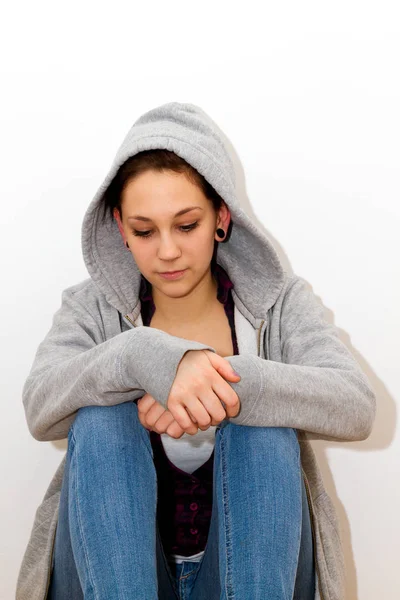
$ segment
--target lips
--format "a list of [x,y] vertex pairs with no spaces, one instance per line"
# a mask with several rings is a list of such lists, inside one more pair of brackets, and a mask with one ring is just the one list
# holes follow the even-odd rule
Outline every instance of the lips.
[[184,276],[186,271],[186,268],[185,270],[159,273],[160,277],[161,277],[168,280],[173,280],[178,279]]

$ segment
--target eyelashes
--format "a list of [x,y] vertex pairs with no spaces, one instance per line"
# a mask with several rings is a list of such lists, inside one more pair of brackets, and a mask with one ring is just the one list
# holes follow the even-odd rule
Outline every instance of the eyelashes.
[[[184,233],[189,233],[195,229],[198,226],[199,222],[195,222],[189,225],[181,226],[178,228]],[[133,235],[139,237],[148,238],[152,236],[153,232],[149,230],[150,231],[140,231],[133,229],[132,231]]]

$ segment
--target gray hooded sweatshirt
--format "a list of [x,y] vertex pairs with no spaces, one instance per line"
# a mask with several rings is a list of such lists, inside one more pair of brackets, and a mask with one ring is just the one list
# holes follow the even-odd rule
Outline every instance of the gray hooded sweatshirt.
[[[90,277],[64,290],[50,330],[38,347],[31,370],[24,384],[22,395],[29,432],[39,441],[65,439],[79,407],[90,405],[109,406],[137,399],[148,392],[165,407],[180,362],[187,350],[215,349],[199,342],[174,336],[155,328],[143,326],[139,296],[141,274],[124,244],[115,220],[101,221],[101,198],[120,166],[130,157],[143,150],[164,148],[175,152],[201,173],[228,205],[233,223],[230,240],[218,246],[217,261],[227,272],[233,283],[234,314],[239,354],[225,358],[241,376],[239,383],[229,383],[239,396],[241,407],[238,415],[228,420],[240,425],[296,428],[299,441],[302,473],[305,482],[312,526],[316,573],[315,600],[345,600],[345,569],[339,522],[334,506],[326,490],[310,441],[314,439],[357,441],[366,439],[371,432],[376,412],[376,398],[369,382],[359,365],[339,338],[337,328],[324,319],[323,308],[303,278],[285,272],[271,242],[243,210],[238,202],[234,167],[219,129],[199,107],[188,103],[171,102],[148,111],[136,121],[126,135],[104,180],[87,209],[82,226],[82,253]],[[48,592],[64,465],[64,456],[37,511],[18,577],[16,600],[45,600]],[[163,440],[170,450],[185,448],[187,434],[176,440],[164,434]]]

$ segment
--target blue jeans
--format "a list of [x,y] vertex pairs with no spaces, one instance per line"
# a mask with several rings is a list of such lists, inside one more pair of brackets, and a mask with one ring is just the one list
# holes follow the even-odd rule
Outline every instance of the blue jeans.
[[48,599],[53,600],[217,600],[314,600],[314,579],[313,545],[307,499],[301,472],[299,443],[294,428],[245,427],[224,420],[216,430],[214,453],[213,508],[205,552],[200,562],[169,563],[162,546],[157,521],[157,479],[149,433],[140,423],[136,403],[131,401],[109,407],[86,406],[79,409],[70,430],[53,557],[53,566]]

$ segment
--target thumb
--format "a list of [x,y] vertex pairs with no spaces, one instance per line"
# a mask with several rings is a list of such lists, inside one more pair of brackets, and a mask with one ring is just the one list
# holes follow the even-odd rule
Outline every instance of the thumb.
[[219,355],[213,352],[206,350],[207,356],[212,365],[219,374],[226,379],[236,382],[241,379],[240,375],[236,372],[227,360]]

